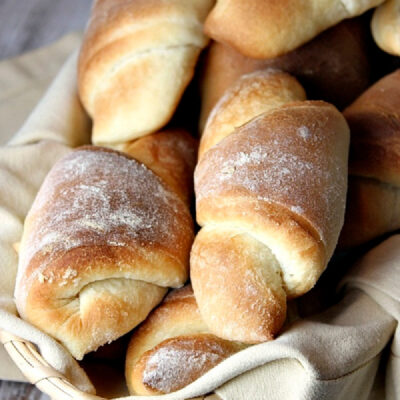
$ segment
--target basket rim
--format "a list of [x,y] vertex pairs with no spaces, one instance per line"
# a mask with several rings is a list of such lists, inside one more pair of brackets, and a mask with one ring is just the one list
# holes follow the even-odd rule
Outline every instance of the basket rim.
[[40,354],[35,346],[30,342],[6,331],[0,329],[0,341],[15,364],[31,384],[35,385],[38,389],[52,398],[58,400],[70,400],[74,399],[85,400],[108,400],[104,398],[83,392],[70,383],[66,377],[52,367]]
[[[30,342],[4,330],[0,329],[0,341],[11,358],[14,363],[31,384],[35,385],[40,391],[48,395],[52,400],[108,400],[108,399],[84,392],[77,388],[63,375],[52,367],[39,353],[35,345]],[[212,395],[201,396],[190,400],[220,400],[219,396],[213,393]],[[144,400],[147,397],[143,396]]]

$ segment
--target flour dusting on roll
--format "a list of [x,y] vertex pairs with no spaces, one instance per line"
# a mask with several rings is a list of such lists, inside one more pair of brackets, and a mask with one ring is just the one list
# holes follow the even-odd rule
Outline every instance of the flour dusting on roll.
[[54,166],[46,178],[25,221],[23,237],[21,242],[18,274],[15,293],[18,310],[22,317],[59,340],[67,347],[75,358],[80,359],[88,352],[125,334],[142,321],[152,309],[161,301],[168,288],[182,286],[188,277],[188,258],[193,236],[193,224],[188,205],[160,178],[144,165],[126,154],[103,148],[88,146],[73,151]]
[[231,355],[245,347],[243,344],[227,341],[212,335],[201,317],[190,285],[183,288],[172,291],[164,300],[161,305],[154,310],[140,327],[133,334],[130,342],[126,359],[126,379],[131,394],[146,395],[169,393],[178,390],[192,382]]

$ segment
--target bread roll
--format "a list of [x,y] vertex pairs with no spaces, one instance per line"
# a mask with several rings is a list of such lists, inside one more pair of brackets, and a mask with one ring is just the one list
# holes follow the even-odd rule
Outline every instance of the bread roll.
[[321,32],[347,18],[351,18],[360,15],[369,9],[383,3],[384,0],[308,0],[299,2],[298,0],[254,0],[250,2],[243,0],[218,0],[216,5],[208,16],[205,23],[205,32],[214,40],[230,45],[246,56],[256,58],[271,58],[279,56],[297,48],[310,40]]
[[372,34],[377,45],[383,50],[394,55],[400,56],[400,0],[388,0],[377,8],[374,13],[371,23]]
[[183,129],[172,128],[142,138],[138,140],[124,143],[114,147],[118,150],[128,154],[151,170],[158,176],[189,206],[193,196],[193,173],[197,158],[197,148],[199,143]]
[[[298,296],[311,289],[325,268],[334,250],[343,223],[347,182],[347,169],[349,138],[349,129],[342,115],[331,104],[315,101],[297,101],[279,107],[260,115],[239,127],[203,154],[195,170],[195,187],[198,224],[202,227],[196,237],[191,254],[191,280],[201,315],[213,334],[225,339],[249,343],[256,343],[272,339],[279,331],[285,319],[287,300]],[[243,109],[252,109],[253,101],[258,102],[259,97],[246,96],[246,90],[241,90],[236,96],[244,99]],[[274,80],[276,75],[272,74],[264,78]],[[233,92],[239,84],[228,89]]]
[[203,32],[203,21],[215,0],[172,0],[168,1],[156,0],[96,0],[81,49],[79,63],[79,93],[84,106],[94,121],[92,141],[96,144],[124,142],[156,131],[169,121],[187,85],[192,78],[199,53],[207,43],[207,39]]
[[[148,314],[163,298],[169,287],[181,287],[188,278],[189,253],[193,238],[193,224],[188,205],[160,178],[143,164],[125,154],[104,148],[88,146],[73,151],[54,166],[46,178],[26,218],[21,245],[15,295],[18,311],[23,318],[54,337],[64,344],[76,359],[81,359],[83,355],[125,334],[145,319]],[[171,132],[158,133],[155,138],[162,145],[164,136],[176,135],[182,145],[171,152],[170,156],[193,166],[194,160],[193,140],[187,134]]]
[[199,148],[199,158],[201,158],[205,152],[218,143],[225,137],[231,134],[235,128],[239,127],[258,115],[271,110],[289,102],[306,99],[305,91],[295,78],[281,71],[272,69],[267,69],[242,76],[231,89],[227,91],[214,108],[207,121],[201,140]]
[[297,77],[306,90],[308,98],[325,100],[332,103],[341,109],[347,106],[369,86],[371,72],[370,59],[366,44],[368,37],[369,26],[362,17],[350,20],[344,21],[322,33],[306,44],[282,56],[271,59],[254,59],[245,56],[229,46],[216,42],[212,42],[206,54],[202,67],[201,86],[200,84],[202,101],[201,108],[200,131],[204,130],[205,122],[211,110],[227,89],[242,75],[258,70],[269,68],[280,69]]
[[126,378],[129,390],[132,395],[151,395],[169,393],[178,390],[192,382],[223,360],[244,347],[240,344],[224,340],[212,335],[201,317],[190,285],[180,289],[174,290],[166,297],[161,305],[155,309],[133,335],[129,344],[126,360]]
[[400,100],[400,69],[383,78],[366,91],[349,107],[343,112],[351,129],[351,141],[349,165],[349,189],[345,222],[340,239],[340,246],[344,248],[350,247],[364,243],[383,234],[400,228],[400,118],[399,114]]

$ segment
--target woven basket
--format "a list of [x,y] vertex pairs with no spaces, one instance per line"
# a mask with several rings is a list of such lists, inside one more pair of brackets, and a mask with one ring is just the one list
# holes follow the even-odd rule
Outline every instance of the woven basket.
[[[50,366],[39,353],[33,344],[16,336],[0,330],[0,341],[4,346],[11,358],[26,378],[40,390],[51,397],[54,400],[107,400],[105,398],[85,393],[73,386],[65,377]],[[221,400],[217,395],[213,394],[208,396],[204,396],[191,400]]]

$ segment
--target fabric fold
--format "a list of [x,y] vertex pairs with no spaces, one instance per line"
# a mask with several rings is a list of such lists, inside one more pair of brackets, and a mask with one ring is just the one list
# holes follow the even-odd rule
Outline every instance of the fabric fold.
[[[71,151],[72,147],[89,143],[90,122],[79,102],[76,86],[76,66],[77,50],[68,59],[41,101],[33,111],[23,126],[7,145],[0,147],[0,219],[2,223],[0,227],[0,273],[2,277],[0,284],[0,328],[28,340],[37,345],[43,356],[48,362],[81,390],[91,393],[95,390],[86,374],[72,357],[54,340],[17,317],[13,295],[18,261],[16,246],[22,235],[24,219],[44,178],[56,161]],[[2,376],[3,379],[11,379],[16,376],[12,367],[10,375]],[[8,115],[14,115],[24,110],[8,109]],[[8,103],[6,98],[1,101],[3,112]],[[5,76],[1,76],[1,83],[7,80]],[[9,363],[10,359],[4,359],[2,363]],[[26,71],[27,80],[30,72]]]
[[0,136],[0,144],[5,144],[20,128],[42,97],[45,90],[58,74],[62,65],[70,55],[79,45],[82,34],[75,32],[67,35],[49,46],[35,50],[12,59],[5,60],[0,62],[0,119],[1,123]]
[[42,99],[38,104],[17,134],[7,143],[10,145],[18,145],[29,144],[45,140],[54,140],[72,147],[90,143],[90,120],[84,111],[77,95],[77,63],[78,51],[76,50],[68,59],[60,71],[57,77],[50,86]]

